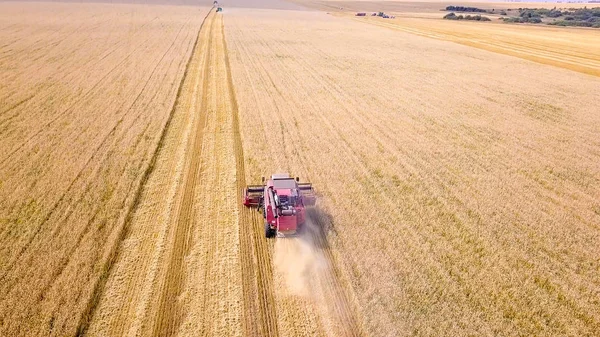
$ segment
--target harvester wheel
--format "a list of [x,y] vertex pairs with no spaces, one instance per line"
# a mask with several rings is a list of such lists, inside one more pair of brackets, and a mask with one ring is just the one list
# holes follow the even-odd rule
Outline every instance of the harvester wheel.
[[302,224],[298,224],[297,229],[297,234],[301,234],[300,235],[304,233],[305,231],[305,225],[306,227],[305,223],[300,223]]
[[268,223],[265,223],[265,237],[267,238],[271,238],[275,236],[276,235],[275,230],[271,229]]

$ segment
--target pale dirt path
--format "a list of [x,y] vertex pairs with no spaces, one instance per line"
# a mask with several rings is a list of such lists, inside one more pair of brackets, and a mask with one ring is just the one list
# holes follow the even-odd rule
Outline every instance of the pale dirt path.
[[180,207],[186,173],[190,171],[189,160],[198,151],[190,151],[186,146],[194,141],[197,135],[202,135],[203,122],[200,107],[208,49],[209,28],[212,17],[205,19],[184,77],[171,122],[168,127],[153,170],[142,192],[139,204],[131,220],[128,234],[119,248],[118,257],[107,282],[87,333],[91,335],[147,335],[154,326],[146,319],[155,315],[156,306],[166,293],[158,289],[161,277],[165,277],[165,266],[170,263],[169,257],[176,258],[172,253],[176,226],[170,225],[176,220],[178,207]]
[[192,228],[190,235],[190,251],[186,261],[186,281],[183,286],[185,298],[188,302],[186,313],[177,335],[186,336],[243,336],[243,304],[240,256],[239,223],[234,129],[234,107],[227,79],[226,52],[223,42],[222,14],[215,14],[210,29],[209,56],[206,68],[205,84],[202,113],[206,115],[206,123],[202,145],[201,169],[198,188],[192,201],[196,226]]
[[277,325],[272,290],[272,273],[269,249],[262,232],[262,223],[240,204],[241,188],[245,186],[243,160],[237,117],[237,106],[231,80],[224,36],[222,15],[213,12],[205,19],[179,95],[174,114],[156,163],[131,222],[129,234],[119,250],[119,255],[86,335],[101,336],[171,335],[192,336],[277,336]]

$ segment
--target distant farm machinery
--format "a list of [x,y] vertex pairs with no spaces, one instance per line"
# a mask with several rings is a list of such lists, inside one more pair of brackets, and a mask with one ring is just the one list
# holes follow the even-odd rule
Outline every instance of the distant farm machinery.
[[217,7],[216,12],[222,12],[223,10],[221,6],[219,6],[219,4],[217,0],[214,0],[213,3],[213,8],[216,7]]
[[[371,16],[376,17],[380,17],[386,19],[394,19],[395,17],[396,16],[391,16],[383,12],[375,12],[371,14]],[[362,17],[368,15],[364,12],[359,12],[354,15],[356,16],[360,16]]]
[[247,207],[253,207],[261,211],[265,220],[265,236],[269,238],[277,236],[293,235],[303,230],[306,222],[306,207],[316,206],[316,199],[312,185],[309,183],[300,183],[298,178],[294,179],[287,174],[274,174],[267,182],[263,180],[263,185],[250,185],[245,188],[242,202]]

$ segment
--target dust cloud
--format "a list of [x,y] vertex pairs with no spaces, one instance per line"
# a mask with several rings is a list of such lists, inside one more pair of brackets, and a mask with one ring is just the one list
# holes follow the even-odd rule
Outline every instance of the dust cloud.
[[335,275],[335,271],[324,235],[323,230],[311,222],[309,218],[305,229],[302,234],[294,237],[277,238],[274,244],[274,276],[280,287],[277,292],[281,299],[290,303],[305,303],[307,311],[316,316],[322,330],[326,336],[355,336],[358,329],[353,318],[342,288]]
[[319,284],[323,274],[327,271],[328,266],[326,258],[316,247],[313,239],[309,233],[304,233],[299,236],[284,238],[277,238],[275,242],[274,251],[274,263],[276,273],[282,276],[288,289],[291,294],[304,297],[310,297],[315,295],[314,291],[318,290]]

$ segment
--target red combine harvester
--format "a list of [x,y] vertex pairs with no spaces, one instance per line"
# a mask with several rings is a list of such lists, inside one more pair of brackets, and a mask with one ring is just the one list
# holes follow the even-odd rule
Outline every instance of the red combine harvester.
[[244,191],[243,204],[248,207],[255,207],[262,212],[265,219],[265,237],[270,238],[276,236],[283,236],[297,233],[302,230],[305,223],[306,213],[306,207],[315,205],[316,199],[311,183],[299,183],[299,178],[293,179],[287,174],[274,174],[265,184],[263,179],[263,185],[248,185]]

